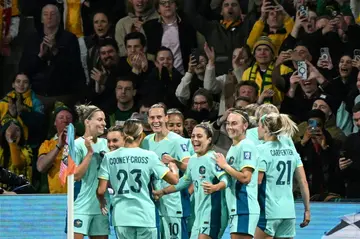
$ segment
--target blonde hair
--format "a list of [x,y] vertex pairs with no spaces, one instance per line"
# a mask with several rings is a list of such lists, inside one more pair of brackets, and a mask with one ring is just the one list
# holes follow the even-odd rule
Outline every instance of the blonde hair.
[[125,121],[122,131],[123,129],[123,134],[125,143],[132,143],[138,139],[140,137],[142,137],[143,129],[143,127],[141,121],[134,119],[129,119]]
[[254,103],[252,104],[250,104],[244,107],[244,110],[248,113],[249,117],[254,116],[255,116],[255,113],[257,109],[259,106],[258,104]]
[[291,120],[289,116],[285,114],[271,113],[269,114],[265,114],[265,115],[261,117],[261,123],[265,126],[266,126],[270,135],[276,135],[274,136],[285,135],[291,137],[295,134],[298,129],[297,125]]
[[255,116],[258,122],[262,116],[266,114],[275,113],[279,114],[280,113],[278,109],[275,105],[271,104],[262,104],[257,108],[255,112]]
[[90,120],[95,112],[100,111],[102,112],[102,110],[96,106],[94,105],[76,105],[75,108],[81,122],[83,122],[87,119],[88,120]]

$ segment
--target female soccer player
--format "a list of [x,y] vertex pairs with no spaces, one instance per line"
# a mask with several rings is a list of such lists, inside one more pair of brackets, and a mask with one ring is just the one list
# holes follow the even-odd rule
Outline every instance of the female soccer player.
[[108,151],[107,144],[107,140],[98,137],[103,134],[106,125],[104,112],[96,106],[90,105],[80,105],[76,107],[79,118],[85,125],[85,135],[75,140],[75,162],[76,166],[74,178],[76,182],[74,192],[75,197],[74,206],[74,239],[83,239],[85,234],[92,239],[107,239],[110,232],[108,216],[102,215],[96,196],[96,192],[98,184],[97,174],[104,153]]
[[262,212],[256,233],[256,238],[264,238],[268,239],[277,238],[293,238],[295,235],[295,207],[293,195],[293,176],[295,172],[296,179],[299,183],[305,209],[303,223],[299,226],[304,227],[308,225],[310,221],[309,191],[303,166],[300,157],[294,148],[283,142],[278,139],[278,135],[286,135],[290,137],[294,134],[297,129],[296,125],[288,116],[283,114],[271,113],[262,117],[259,121],[259,139],[265,140],[265,143],[258,146],[258,149],[261,154],[259,159],[260,163],[259,170],[259,201]]
[[143,128],[141,122],[137,120],[126,120],[124,126],[123,131],[125,146],[106,154],[99,170],[99,184],[97,194],[100,204],[101,209],[105,215],[107,213],[106,204],[107,203],[104,197],[109,180],[115,191],[115,194],[112,200],[113,212],[113,222],[115,229],[118,238],[131,239],[143,239],[158,238],[155,219],[155,206],[150,196],[150,192],[149,187],[151,178],[154,176],[159,179],[163,179],[169,183],[174,184],[178,183],[178,169],[174,163],[169,163],[169,168],[162,163],[157,155],[153,152],[139,148],[142,138]]
[[107,141],[107,145],[110,151],[113,151],[119,148],[124,146],[124,141],[122,127],[118,125],[111,127],[107,132],[107,137],[106,135]]
[[[226,188],[228,181],[224,171],[216,165],[212,158],[215,152],[211,149],[212,145],[211,143],[213,134],[211,128],[206,124],[199,124],[192,130],[191,140],[196,154],[190,157],[187,169],[184,175],[180,180],[178,184],[174,186],[170,186],[153,192],[155,199],[156,199],[168,194],[180,191],[187,188],[192,182],[194,185],[195,209],[195,221],[191,233],[191,239],[214,239],[221,238],[222,235],[219,235],[221,224],[222,205],[221,202],[223,198],[220,191]],[[179,230],[178,228],[174,228],[175,230]]]
[[258,194],[258,186],[257,182],[258,178],[258,153],[256,147],[253,142],[245,138],[246,130],[249,123],[249,117],[244,111],[234,110],[228,116],[226,122],[226,130],[233,143],[228,152],[226,158],[221,154],[217,153],[215,159],[218,165],[228,173],[232,177],[231,180],[230,185],[226,190],[226,199],[230,220],[230,229],[231,239],[248,239],[253,238],[255,232],[259,217],[260,210],[257,198]]

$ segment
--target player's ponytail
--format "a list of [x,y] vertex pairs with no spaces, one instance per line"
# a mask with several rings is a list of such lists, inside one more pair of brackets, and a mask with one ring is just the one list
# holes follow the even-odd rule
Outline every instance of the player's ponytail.
[[286,135],[290,137],[292,137],[298,129],[295,123],[290,119],[288,115],[284,114],[272,113],[265,115],[261,117],[261,122],[267,129],[269,134],[277,136],[282,135]]
[[142,137],[143,129],[142,124],[139,120],[129,119],[130,120],[126,120],[123,127],[123,131],[124,139],[125,143],[132,143]]

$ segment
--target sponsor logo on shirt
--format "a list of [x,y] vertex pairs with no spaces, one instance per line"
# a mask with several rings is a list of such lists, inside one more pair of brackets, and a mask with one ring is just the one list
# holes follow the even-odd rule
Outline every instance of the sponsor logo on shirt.
[[186,144],[182,144],[180,145],[183,152],[187,152],[188,150],[188,148]]
[[231,156],[228,161],[228,164],[231,165],[234,163],[234,158],[235,157]]
[[74,226],[78,228],[81,228],[83,224],[82,220],[78,219],[75,219],[74,222]]
[[206,173],[206,168],[204,166],[200,166],[199,169],[199,174],[203,174],[202,175]]
[[244,151],[244,160],[251,160],[251,152],[247,151]]

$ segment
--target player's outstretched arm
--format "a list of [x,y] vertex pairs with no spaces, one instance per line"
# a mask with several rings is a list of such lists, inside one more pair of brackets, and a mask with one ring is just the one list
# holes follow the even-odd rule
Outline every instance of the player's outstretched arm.
[[97,192],[97,197],[99,201],[101,210],[103,215],[106,215],[108,211],[107,212],[106,205],[107,203],[105,197],[104,198],[105,193],[107,190],[108,185],[108,181],[104,179],[99,178],[99,182]]
[[302,166],[296,168],[295,175],[296,179],[298,182],[300,186],[300,189],[304,205],[304,219],[302,223],[299,225],[302,227],[306,227],[310,222],[310,194],[306,177],[304,169]]

